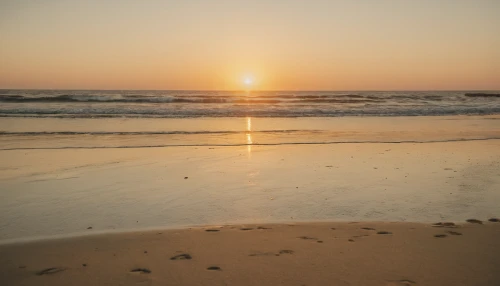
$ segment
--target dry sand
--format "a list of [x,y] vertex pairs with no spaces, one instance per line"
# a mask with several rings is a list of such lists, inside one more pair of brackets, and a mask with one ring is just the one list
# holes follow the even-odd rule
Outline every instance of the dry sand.
[[100,235],[5,245],[0,246],[0,285],[343,285],[500,285],[500,246],[498,242],[500,235],[500,223],[486,221],[482,224],[465,223],[453,226],[434,226],[430,224],[406,223],[374,223],[364,222],[342,223],[313,223],[221,226]]

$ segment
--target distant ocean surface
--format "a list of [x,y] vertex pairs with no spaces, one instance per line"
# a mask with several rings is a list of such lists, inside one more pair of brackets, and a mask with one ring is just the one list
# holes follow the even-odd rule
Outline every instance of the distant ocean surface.
[[[123,117],[136,118],[179,118],[202,117],[331,117],[354,116],[429,116],[452,115],[485,115],[500,114],[500,96],[465,96],[476,91],[350,91],[346,92],[338,91],[220,91],[150,91],[128,90],[0,90],[0,117],[52,117],[75,118]],[[484,93],[496,94],[500,92],[491,91]]]

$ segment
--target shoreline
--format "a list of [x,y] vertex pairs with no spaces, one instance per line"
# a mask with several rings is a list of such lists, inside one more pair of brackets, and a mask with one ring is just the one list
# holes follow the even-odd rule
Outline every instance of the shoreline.
[[496,270],[500,264],[500,247],[496,241],[500,234],[500,223],[486,221],[482,224],[470,223],[433,225],[433,224],[401,222],[318,222],[283,224],[261,224],[209,226],[181,229],[156,230],[96,235],[4,245],[0,245],[0,280],[9,285],[239,285],[379,285],[397,286],[428,285],[496,285],[500,280],[500,274]]
[[0,151],[15,151],[58,150],[65,150],[86,149],[90,150],[105,149],[138,149],[173,148],[184,147],[188,148],[219,147],[249,147],[256,146],[254,147],[277,146],[292,146],[296,145],[300,146],[302,145],[306,146],[311,145],[334,145],[357,144],[425,144],[465,142],[488,141],[493,141],[500,140],[500,137],[492,137],[488,138],[475,138],[453,139],[448,139],[428,141],[349,141],[340,141],[318,142],[310,142],[266,143],[252,143],[230,144],[225,145],[223,144],[208,144],[186,145],[154,145],[120,146],[100,146],[92,147],[84,146],[62,147],[41,147],[13,148],[6,148],[0,149]]
[[[426,226],[441,223],[436,221],[416,221],[408,220],[394,221],[388,220],[384,221],[366,220],[353,221],[349,220],[320,219],[318,220],[268,221],[259,223],[255,222],[230,222],[218,224],[207,224],[160,226],[143,227],[119,229],[107,229],[97,230],[90,226],[86,229],[78,232],[40,236],[13,238],[0,240],[0,247],[5,246],[21,244],[29,244],[47,241],[51,241],[68,240],[88,237],[89,238],[98,236],[131,235],[139,233],[174,231],[182,231],[194,229],[221,228],[233,228],[237,226],[281,225],[301,225],[330,224],[412,224]],[[483,224],[493,224],[497,223],[499,219],[495,217],[491,217],[484,220],[473,218],[467,220],[479,221]],[[471,224],[466,220],[446,220],[446,224],[453,224],[458,226]]]

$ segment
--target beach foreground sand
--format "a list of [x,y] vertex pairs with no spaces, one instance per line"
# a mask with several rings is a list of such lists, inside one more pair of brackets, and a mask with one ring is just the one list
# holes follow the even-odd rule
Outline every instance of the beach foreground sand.
[[438,225],[400,222],[394,223],[347,222],[217,226],[192,228],[177,230],[162,230],[96,235],[23,243],[0,245],[0,285],[500,285],[500,246],[497,241],[500,236],[500,223],[486,221],[482,224],[468,223],[457,225]]

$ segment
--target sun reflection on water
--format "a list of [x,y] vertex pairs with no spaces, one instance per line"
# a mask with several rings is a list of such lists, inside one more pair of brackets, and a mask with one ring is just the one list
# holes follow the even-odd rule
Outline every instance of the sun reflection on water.
[[246,140],[248,157],[250,158],[251,157],[252,145],[253,144],[251,130],[252,126],[251,121],[251,117],[247,117],[246,119],[247,123],[246,134]]

